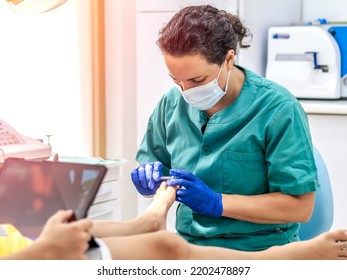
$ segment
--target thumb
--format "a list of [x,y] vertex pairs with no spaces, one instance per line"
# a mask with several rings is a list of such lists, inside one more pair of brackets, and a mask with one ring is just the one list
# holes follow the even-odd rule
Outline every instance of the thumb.
[[190,172],[184,170],[172,169],[170,171],[170,175],[176,177],[180,178],[184,178],[188,180],[194,180],[195,178],[195,176]]

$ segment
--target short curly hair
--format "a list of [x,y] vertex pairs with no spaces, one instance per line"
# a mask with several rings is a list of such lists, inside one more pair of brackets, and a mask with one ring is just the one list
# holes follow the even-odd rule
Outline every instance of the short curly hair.
[[247,27],[243,25],[239,17],[222,10],[216,8],[209,5],[202,5],[198,6],[189,6],[182,9],[174,15],[170,21],[160,30],[157,44],[163,53],[175,56],[180,56],[196,54],[202,55],[209,63],[221,65],[225,59],[228,51],[232,48],[237,55],[238,48],[247,48],[251,45],[243,43],[244,38],[248,37],[252,38],[252,35]]

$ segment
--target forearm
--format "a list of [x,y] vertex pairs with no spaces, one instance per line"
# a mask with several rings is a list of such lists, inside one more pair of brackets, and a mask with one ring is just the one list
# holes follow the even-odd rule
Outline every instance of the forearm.
[[257,223],[269,224],[272,223],[280,223],[303,222],[307,221],[310,217],[312,213],[314,204],[314,193],[296,196],[287,195],[277,192],[275,193],[269,193],[265,194],[248,196],[242,195],[230,195],[222,194],[223,212],[222,216]]
[[2,257],[0,259],[5,260],[40,260],[49,259],[47,255],[47,248],[42,244],[38,242],[34,242],[33,244],[24,249],[10,255]]

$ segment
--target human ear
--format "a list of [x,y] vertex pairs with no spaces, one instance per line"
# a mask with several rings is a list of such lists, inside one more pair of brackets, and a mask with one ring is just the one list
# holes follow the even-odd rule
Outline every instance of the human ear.
[[231,49],[227,52],[226,57],[226,61],[225,59],[227,68],[228,71],[231,70],[234,64],[235,60],[235,51],[232,49]]

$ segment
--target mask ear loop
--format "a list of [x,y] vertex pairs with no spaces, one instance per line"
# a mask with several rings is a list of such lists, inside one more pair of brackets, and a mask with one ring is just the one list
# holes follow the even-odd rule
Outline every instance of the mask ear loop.
[[[224,92],[226,94],[228,90],[229,86],[229,81],[231,70],[229,70],[227,76],[226,84]],[[222,68],[224,64],[224,61],[220,68],[218,75],[216,79],[218,82],[219,77],[221,73]]]
[[219,77],[221,73],[222,68],[224,64],[224,61],[220,68],[219,72],[216,79],[218,82]]
[[224,90],[225,94],[226,94],[228,90],[229,86],[229,81],[231,70],[229,70],[227,76],[226,84],[225,88],[225,92]]

